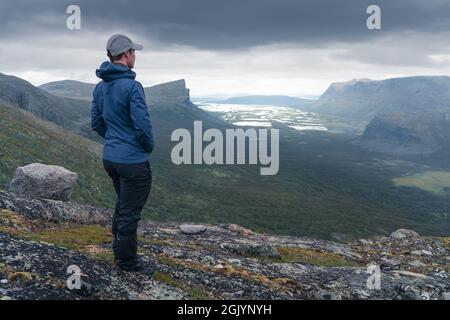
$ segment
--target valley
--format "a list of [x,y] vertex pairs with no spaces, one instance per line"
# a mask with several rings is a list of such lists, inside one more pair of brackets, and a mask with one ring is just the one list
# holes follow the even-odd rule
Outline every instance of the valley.
[[[250,118],[253,107],[248,105],[240,111],[236,108],[227,119],[190,101],[184,80],[178,80],[146,89],[147,97],[156,138],[156,148],[151,160],[154,179],[152,193],[143,213],[144,218],[161,222],[236,223],[260,232],[341,240],[384,234],[399,228],[409,228],[428,235],[447,235],[449,229],[450,196],[446,191],[438,194],[419,188],[394,184],[394,179],[426,171],[450,171],[442,156],[446,152],[443,148],[432,155],[408,155],[402,158],[361,148],[354,143],[362,129],[354,125],[360,121],[331,115],[327,116],[299,108],[289,118],[289,108],[280,108],[277,114],[263,112]],[[39,162],[61,165],[80,174],[79,184],[73,198],[86,203],[113,207],[114,195],[111,184],[101,164],[101,139],[93,136],[89,129],[88,98],[67,90],[58,89],[69,112],[75,110],[79,118],[69,119],[65,130],[56,124],[61,124],[44,112],[46,121],[37,118],[42,114],[38,103],[40,95],[51,101],[56,97],[37,88],[26,87],[25,92],[34,92],[34,108],[27,108],[27,103],[17,104],[14,99],[0,105],[4,120],[0,129],[0,152],[3,160],[0,165],[0,188],[5,188],[16,167],[31,162]],[[191,130],[195,120],[201,120],[205,129],[216,128],[224,132],[228,128],[245,128],[245,121],[270,122],[271,127],[280,130],[280,162],[278,175],[261,177],[258,167],[250,165],[231,166],[225,165],[175,165],[169,156],[176,143],[169,140],[173,130],[180,128]],[[328,130],[298,130],[299,126],[324,127]],[[23,87],[18,79],[14,91]],[[0,98],[9,89],[0,88]],[[244,122],[244,127],[238,126],[239,122]],[[81,109],[76,106],[85,103]]]

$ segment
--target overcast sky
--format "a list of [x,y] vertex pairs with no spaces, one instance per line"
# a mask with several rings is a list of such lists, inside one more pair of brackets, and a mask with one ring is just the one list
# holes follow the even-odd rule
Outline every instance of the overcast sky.
[[[262,94],[319,95],[333,82],[361,78],[381,79],[400,76],[423,75],[450,75],[450,0],[305,0],[202,0],[123,1],[0,0],[0,72],[21,77],[37,85],[66,78],[96,83],[95,70],[105,58],[105,44],[109,36],[115,33],[125,33],[146,48],[137,54],[136,72],[139,80],[146,86],[184,78],[193,96],[220,94]],[[66,25],[66,7],[72,3],[81,6],[81,30],[67,30]],[[366,26],[367,8],[371,3],[381,6],[382,30],[368,30]]]

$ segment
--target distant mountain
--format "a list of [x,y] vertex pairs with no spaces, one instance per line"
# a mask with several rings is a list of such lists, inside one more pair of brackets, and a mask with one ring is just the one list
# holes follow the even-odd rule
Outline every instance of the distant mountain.
[[[157,107],[178,104],[189,106],[194,106],[190,100],[190,95],[184,79],[180,79],[178,80],[172,81],[145,88],[144,89],[149,106]],[[92,94],[96,84],[93,84],[70,80],[64,80],[62,81],[52,82],[39,86],[39,88],[51,94],[68,98],[74,98],[92,101]]]
[[448,146],[450,142],[450,135],[448,115],[450,111],[450,77],[444,76],[418,76],[414,77],[396,78],[376,81],[367,79],[353,80],[346,82],[332,84],[316,103],[307,106],[307,109],[324,115],[340,117],[345,120],[357,120],[367,124],[362,136],[357,139],[356,143],[361,146],[370,150],[393,155],[412,155],[429,154]]
[[[76,81],[61,81],[43,85],[39,88],[35,87],[26,81],[16,77],[0,74],[0,99],[9,104],[30,112],[41,118],[55,123],[76,133],[81,134],[96,141],[101,143],[101,138],[91,130],[90,123],[92,92],[95,85],[88,84]],[[156,123],[161,123],[170,119],[169,126],[162,129],[167,130],[189,125],[186,121],[195,119],[213,123],[222,122],[194,105],[190,100],[189,91],[186,87],[185,81],[182,79],[153,86],[145,89],[147,101]],[[41,88],[45,88],[51,92],[60,93],[66,97],[56,96],[45,91]]]
[[450,114],[446,113],[431,113],[399,113],[379,114],[369,123],[360,139],[358,139],[358,144],[371,150],[396,155],[419,154],[428,154],[450,146]]
[[43,119],[57,124],[76,133],[80,134],[93,139],[98,139],[94,133],[90,129],[90,114],[91,108],[90,103],[76,99],[65,98],[52,95],[45,91],[34,86],[30,83],[18,77],[0,74],[0,99],[8,104],[30,112],[35,115]]
[[320,98],[317,102],[309,106],[310,111],[354,119],[370,121],[378,114],[395,113],[436,112],[450,112],[450,77],[444,76],[417,76],[415,77],[395,78],[377,81],[365,79],[355,80],[339,83],[333,83]]
[[[209,123],[214,124],[218,123],[223,126],[224,122],[200,109],[190,101],[190,90],[186,87],[186,83],[184,79],[180,79],[144,88],[145,93],[148,106],[151,110],[151,114],[154,119],[154,124],[158,129],[158,124],[164,123],[170,121],[165,125],[161,127],[161,134],[166,135],[171,130],[181,127],[190,127],[193,120],[200,120],[204,121],[207,128]],[[59,93],[72,100],[84,100],[84,104],[89,105],[89,113],[84,114],[86,121],[90,120],[90,112],[92,97],[92,92],[95,88],[95,84],[89,84],[77,81],[65,80],[42,85],[40,88],[44,88],[52,93]],[[91,135],[92,131],[89,126],[86,130]],[[95,137],[96,141],[99,138]]]
[[64,80],[60,81],[52,82],[39,86],[39,88],[51,94],[58,96],[83,99],[92,100],[92,93],[95,87],[95,84],[87,83],[71,80]]
[[271,105],[278,106],[299,107],[313,103],[316,100],[288,96],[278,95],[252,95],[250,96],[233,97],[226,99],[217,99],[209,101],[208,102],[222,103],[227,104],[241,104],[245,105],[249,104],[256,105]]

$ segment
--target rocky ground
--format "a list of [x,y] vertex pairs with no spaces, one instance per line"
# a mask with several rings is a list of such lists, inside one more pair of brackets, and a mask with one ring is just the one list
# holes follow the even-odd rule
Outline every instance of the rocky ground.
[[[11,193],[1,192],[0,198],[0,237],[0,299],[290,299],[450,299],[450,238],[438,238],[422,237],[411,230],[400,230],[389,235],[347,243],[337,243],[313,239],[259,234],[234,224],[194,226],[166,223],[142,222],[139,232],[140,257],[157,270],[152,276],[120,272],[114,267],[110,241],[111,237],[104,209],[95,208],[70,204],[70,211],[57,201],[33,200],[29,203]],[[82,287],[78,290],[69,290],[66,282],[69,276],[66,268],[74,264],[81,269]],[[379,290],[366,267],[371,264],[380,268]],[[96,224],[89,224],[85,210],[92,210]],[[81,220],[77,222],[77,213],[81,214]],[[69,218],[63,216],[67,210]]]

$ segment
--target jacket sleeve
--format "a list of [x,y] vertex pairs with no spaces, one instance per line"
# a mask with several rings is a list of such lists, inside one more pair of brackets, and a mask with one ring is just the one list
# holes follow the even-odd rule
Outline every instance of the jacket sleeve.
[[130,97],[130,115],[133,127],[136,129],[137,135],[142,146],[146,152],[150,153],[153,151],[155,143],[154,142],[151,119],[147,105],[145,99],[145,95],[144,90],[142,86],[139,82],[134,82],[131,90]]
[[96,95],[96,90],[94,90],[92,105],[91,116],[91,128],[98,133],[101,137],[105,138],[106,133],[107,129],[106,124],[104,120],[101,112],[98,105],[98,101]]

